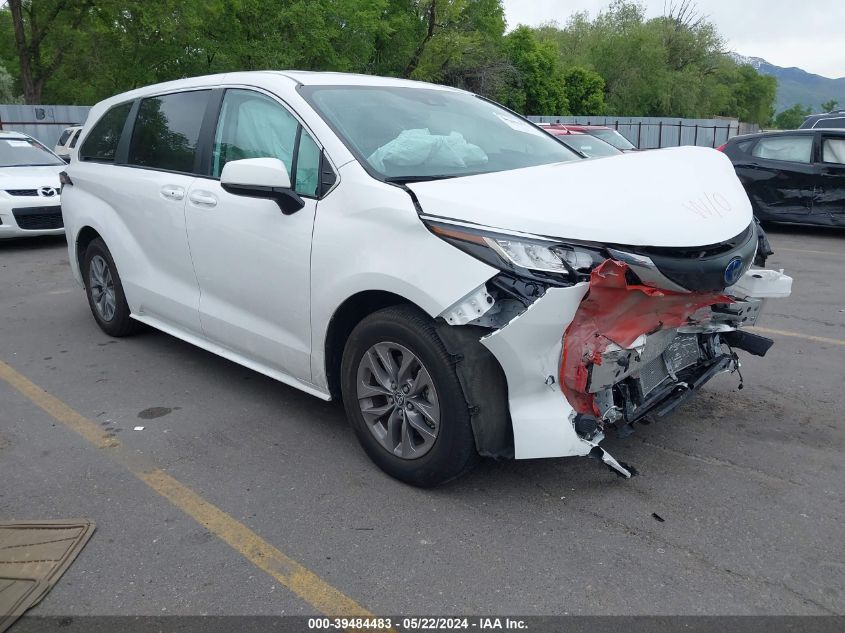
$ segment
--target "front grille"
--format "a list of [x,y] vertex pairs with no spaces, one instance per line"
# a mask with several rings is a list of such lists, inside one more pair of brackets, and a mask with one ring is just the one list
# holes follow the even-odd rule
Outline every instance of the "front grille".
[[63,228],[63,219],[60,206],[50,206],[48,207],[37,207],[13,209],[13,214],[19,227],[24,230],[37,230],[58,229]]
[[38,189],[10,189],[5,192],[12,196],[23,197],[34,197],[38,196]]
[[[738,280],[735,274],[742,276],[751,265],[758,245],[757,232],[753,222],[745,232],[719,245],[689,249],[683,248],[644,248],[626,247],[632,252],[648,256],[663,276],[681,287],[691,291],[720,292]],[[732,263],[736,257],[742,262],[738,268]]]
[[747,243],[751,236],[754,226],[753,222],[747,228],[738,235],[733,238],[721,243],[707,246],[685,248],[671,247],[643,247],[636,250],[643,254],[685,259],[704,259],[709,258],[733,251]]

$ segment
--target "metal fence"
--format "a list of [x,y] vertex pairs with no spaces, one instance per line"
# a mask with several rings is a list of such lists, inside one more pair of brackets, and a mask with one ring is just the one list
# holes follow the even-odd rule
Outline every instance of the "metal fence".
[[578,125],[600,125],[609,127],[618,131],[640,149],[650,149],[691,145],[697,146],[718,147],[736,135],[759,131],[759,126],[742,123],[733,119],[687,119],[643,117],[528,116],[530,120],[539,123],[558,123]]
[[0,130],[23,132],[35,138],[52,149],[64,129],[71,125],[84,123],[90,110],[90,106],[38,105],[0,105]]

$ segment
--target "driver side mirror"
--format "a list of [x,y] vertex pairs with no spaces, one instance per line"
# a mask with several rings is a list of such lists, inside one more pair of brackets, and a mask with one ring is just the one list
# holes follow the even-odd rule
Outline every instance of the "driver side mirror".
[[274,200],[285,215],[290,215],[304,207],[304,201],[291,187],[290,177],[284,164],[281,160],[274,158],[252,158],[229,161],[224,166],[220,177],[221,187],[230,194],[243,196],[270,199]]

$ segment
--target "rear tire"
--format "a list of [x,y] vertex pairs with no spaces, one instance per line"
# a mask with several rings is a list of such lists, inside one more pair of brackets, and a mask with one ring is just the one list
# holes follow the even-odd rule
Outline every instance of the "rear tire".
[[343,355],[341,369],[341,390],[346,413],[360,443],[372,460],[389,475],[414,486],[433,487],[458,477],[472,468],[478,461],[469,410],[453,361],[436,331],[434,321],[415,307],[406,305],[384,308],[364,318],[350,334]]
[[126,300],[119,274],[109,250],[101,238],[95,238],[86,249],[83,259],[82,273],[89,305],[95,320],[101,329],[107,334],[114,337],[122,337],[135,333],[140,327],[140,323],[132,319],[130,310]]

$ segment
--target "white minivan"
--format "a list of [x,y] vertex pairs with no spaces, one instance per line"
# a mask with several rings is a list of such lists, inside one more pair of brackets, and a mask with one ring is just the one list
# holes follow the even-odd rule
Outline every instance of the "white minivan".
[[326,400],[341,398],[354,431],[369,456],[388,474],[418,486],[436,485],[464,473],[482,456],[501,458],[591,456],[627,478],[634,471],[599,447],[608,431],[627,436],[640,421],[669,413],[717,374],[738,369],[737,349],[763,356],[773,342],[738,328],[754,324],[765,298],[789,295],[792,280],[781,273],[752,267],[760,237],[747,197],[725,155],[707,148],[676,148],[586,161],[537,126],[497,104],[462,90],[402,80],[335,73],[263,71],[192,78],[139,89],[107,99],[93,107],[64,179],[63,204],[72,270],[87,294],[94,318],[107,335],[124,336],[142,322]]

